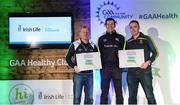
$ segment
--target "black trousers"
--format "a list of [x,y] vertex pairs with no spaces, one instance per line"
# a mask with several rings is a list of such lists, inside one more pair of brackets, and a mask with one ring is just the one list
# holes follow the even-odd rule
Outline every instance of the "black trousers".
[[139,68],[140,69],[136,68],[138,69],[132,69],[134,70],[129,69],[127,76],[127,80],[129,93],[129,97],[128,102],[130,105],[132,104],[137,105],[137,99],[138,89],[139,83],[140,83],[145,93],[146,97],[148,101],[148,103],[149,105],[153,104],[151,105],[156,105],[156,100],[153,92],[152,79],[153,79],[152,75],[151,68],[149,68],[146,70],[142,70]]
[[100,104],[108,104],[108,96],[110,84],[111,79],[112,79],[114,86],[116,97],[116,104],[120,105],[123,104],[123,100],[122,89],[122,85],[121,76],[122,72],[120,68],[116,67],[117,68],[103,68],[101,71],[101,91],[102,91],[100,99]]

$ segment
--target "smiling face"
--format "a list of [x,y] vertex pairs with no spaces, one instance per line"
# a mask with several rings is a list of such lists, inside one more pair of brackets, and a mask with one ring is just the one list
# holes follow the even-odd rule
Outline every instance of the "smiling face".
[[107,32],[112,33],[115,29],[115,24],[113,20],[108,20],[105,25],[105,26],[107,30]]
[[89,31],[87,27],[83,27],[80,31],[79,35],[80,39],[85,40],[89,40]]
[[133,22],[129,24],[130,30],[130,31],[133,37],[134,36],[135,38],[135,36],[139,35],[139,31],[140,27],[139,26],[136,22]]

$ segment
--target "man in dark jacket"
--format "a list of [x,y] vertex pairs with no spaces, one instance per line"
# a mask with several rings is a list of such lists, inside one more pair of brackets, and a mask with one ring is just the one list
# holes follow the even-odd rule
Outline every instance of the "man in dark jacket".
[[77,66],[76,58],[76,54],[83,53],[93,52],[97,52],[98,51],[96,45],[92,42],[89,41],[89,31],[88,27],[84,26],[83,26],[79,34],[80,39],[72,43],[70,47],[66,56],[66,60],[69,66],[73,68],[74,68],[75,72],[73,78],[73,104],[78,105],[80,104],[81,100],[81,95],[83,87],[84,87],[85,96],[84,103],[85,104],[92,105],[93,103],[93,70],[84,71],[80,71],[78,67]]
[[118,50],[122,50],[124,48],[125,44],[125,40],[124,36],[121,35],[116,32],[115,29],[116,21],[112,18],[107,18],[105,22],[106,32],[106,33],[99,38],[98,43],[99,48],[101,55],[102,66],[101,75],[101,89],[102,91],[100,99],[100,103],[103,104],[108,104],[108,96],[110,84],[111,78],[112,80],[114,85],[116,96],[116,104],[123,104],[122,86],[121,79],[121,72],[122,72],[120,68],[119,67]]
[[156,58],[158,54],[157,50],[153,42],[150,37],[143,34],[144,33],[139,32],[140,26],[139,27],[139,22],[135,20],[132,20],[129,24],[130,29],[132,36],[127,42],[127,44],[126,48],[129,49],[143,49],[144,51],[145,62],[143,63],[142,63],[141,67],[133,68],[128,68],[128,73],[127,78],[129,94],[129,101],[128,99],[129,104],[137,104],[137,98],[138,86],[140,82],[145,94],[148,101],[148,104],[156,104],[156,101],[153,92],[152,80],[152,76],[151,65],[152,63]]

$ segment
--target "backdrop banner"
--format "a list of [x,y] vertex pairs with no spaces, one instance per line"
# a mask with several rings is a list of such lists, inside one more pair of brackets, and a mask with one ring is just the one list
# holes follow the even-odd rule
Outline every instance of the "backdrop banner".
[[[179,7],[180,1],[178,0],[170,0],[172,1],[166,0],[90,0],[91,13],[90,11],[91,17],[91,39],[96,43],[98,39],[105,31],[104,22],[106,18],[111,17],[117,21],[116,30],[118,32],[126,37],[126,40],[131,37],[128,25],[130,21],[134,19],[139,21],[140,25],[140,31],[147,35],[151,36],[158,48],[160,55],[152,65],[153,69],[152,68],[153,74],[153,81],[154,91],[157,102],[157,104],[161,105],[166,104],[180,104],[180,97],[178,93],[180,93],[179,87],[180,89],[180,83],[176,81],[180,79],[180,75],[179,77],[180,71],[179,72],[180,56],[178,56],[180,51],[180,47],[176,47],[180,44],[180,29],[179,31],[180,25],[180,5]],[[127,73],[123,71],[123,78],[122,82],[125,95],[125,104],[127,104],[127,98],[128,92],[127,88],[126,77]],[[141,85],[140,86],[138,97],[138,103],[143,104],[147,103],[144,93],[142,90]],[[112,104],[115,102],[113,98],[112,99]],[[109,96],[112,97],[114,96],[112,95]]]

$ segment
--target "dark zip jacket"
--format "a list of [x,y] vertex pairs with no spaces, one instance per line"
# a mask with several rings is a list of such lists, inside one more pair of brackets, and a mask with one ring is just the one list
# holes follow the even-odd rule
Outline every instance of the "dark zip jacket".
[[[67,53],[66,57],[66,61],[70,67],[74,68],[74,66],[77,66],[76,58],[76,54],[83,53],[93,52],[97,52],[98,50],[96,46],[93,42],[88,42],[87,44],[83,43],[80,39],[76,41],[71,44]],[[93,72],[91,70],[89,71],[81,71],[84,72]]]
[[123,49],[125,45],[125,39],[123,35],[119,34],[115,31],[111,34],[107,32],[98,39],[98,44],[101,55],[102,67],[105,68],[114,68],[119,67],[118,51],[119,50],[123,50]]
[[144,49],[144,52],[145,62],[149,60],[152,62],[150,63],[154,62],[154,61],[158,55],[158,52],[156,47],[154,43],[153,44],[153,40],[149,37],[151,36],[144,35],[144,34],[140,32],[140,35],[136,38],[138,39],[134,39],[132,36],[127,42],[126,49]]

